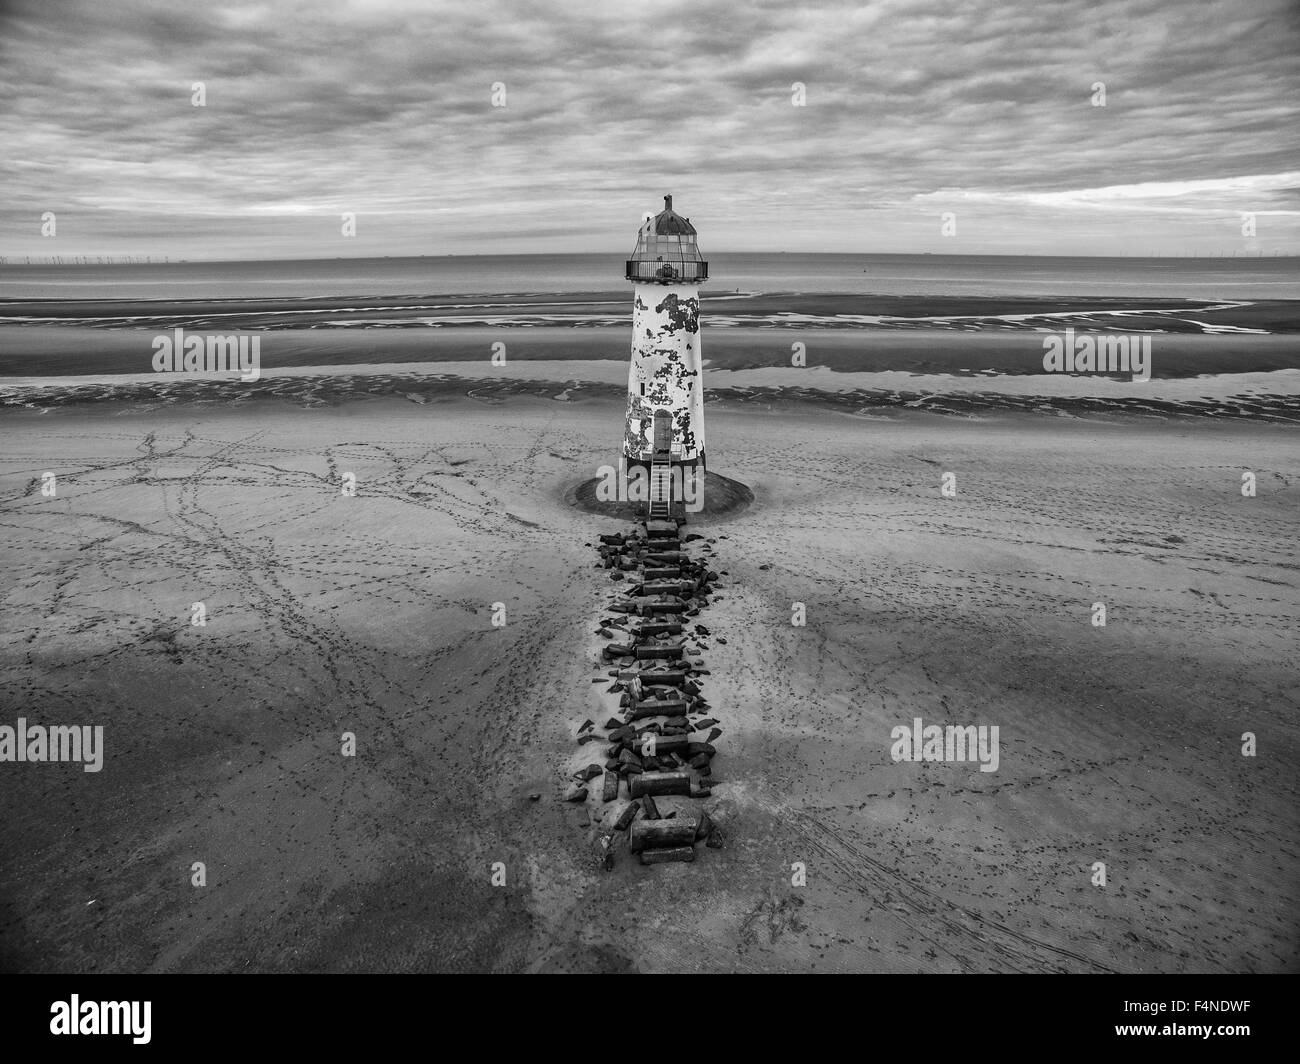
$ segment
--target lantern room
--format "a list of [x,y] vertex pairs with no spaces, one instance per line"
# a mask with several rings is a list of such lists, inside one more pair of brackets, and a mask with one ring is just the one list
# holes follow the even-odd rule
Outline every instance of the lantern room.
[[650,284],[697,284],[708,279],[708,263],[702,259],[696,240],[696,230],[689,220],[676,213],[672,208],[672,196],[664,196],[665,209],[644,222],[640,229],[633,257],[626,262],[626,280]]

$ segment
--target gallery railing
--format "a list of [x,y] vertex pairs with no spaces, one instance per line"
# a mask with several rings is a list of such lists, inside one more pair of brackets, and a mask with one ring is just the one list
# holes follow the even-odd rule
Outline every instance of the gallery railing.
[[626,259],[626,279],[636,282],[670,284],[689,284],[702,282],[708,279],[708,263],[703,261],[664,262]]

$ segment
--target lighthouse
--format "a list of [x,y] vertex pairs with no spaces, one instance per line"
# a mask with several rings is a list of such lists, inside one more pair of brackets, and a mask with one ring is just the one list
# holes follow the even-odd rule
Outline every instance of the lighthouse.
[[704,406],[699,315],[699,284],[708,279],[708,266],[699,253],[694,225],[672,209],[672,196],[664,196],[665,209],[642,223],[634,253],[626,264],[626,279],[634,284],[633,324],[623,456],[630,498],[647,501],[647,517],[664,518],[702,509],[705,474]]

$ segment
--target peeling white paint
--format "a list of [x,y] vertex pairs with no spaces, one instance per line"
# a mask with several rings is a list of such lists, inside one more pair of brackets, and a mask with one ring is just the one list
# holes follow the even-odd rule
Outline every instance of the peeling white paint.
[[705,454],[701,342],[699,323],[699,291],[696,285],[638,284],[634,286],[633,334],[628,384],[628,397],[624,453],[629,459],[649,461],[652,454],[652,424],[655,410],[667,410],[672,418],[672,460],[677,461],[697,461]]

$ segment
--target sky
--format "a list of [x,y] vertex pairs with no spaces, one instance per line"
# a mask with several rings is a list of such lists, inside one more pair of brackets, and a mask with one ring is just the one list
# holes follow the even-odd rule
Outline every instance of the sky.
[[0,0],[0,257],[142,256],[201,259],[631,251],[641,217],[668,194],[698,228],[702,250],[986,254],[1300,254],[1300,3],[1291,0],[792,0],[745,2],[298,0],[241,3],[218,0]]

